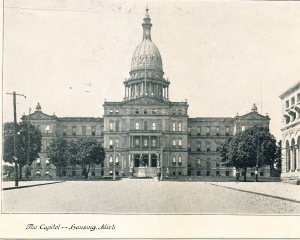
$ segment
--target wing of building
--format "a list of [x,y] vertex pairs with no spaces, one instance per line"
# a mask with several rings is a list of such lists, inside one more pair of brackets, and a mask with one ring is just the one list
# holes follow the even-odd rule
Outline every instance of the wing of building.
[[[51,139],[60,136],[69,139],[86,136],[96,137],[102,144],[106,152],[106,158],[103,166],[92,166],[91,176],[109,176],[115,168],[116,175],[143,177],[152,177],[158,174],[169,176],[191,175],[196,176],[230,176],[234,175],[234,169],[221,166],[219,154],[220,144],[229,137],[243,130],[256,125],[268,126],[270,120],[268,116],[263,116],[258,113],[254,103],[250,113],[242,116],[236,116],[232,118],[221,117],[215,118],[188,118],[188,105],[187,101],[173,102],[169,99],[169,90],[170,82],[164,78],[163,63],[162,58],[158,49],[151,39],[151,21],[147,8],[143,23],[143,38],[136,48],[132,57],[130,75],[123,83],[125,88],[125,95],[122,101],[118,102],[105,101],[103,105],[104,111],[103,118],[61,118],[43,113],[39,104],[34,113],[29,116],[23,116],[24,121],[30,119],[31,123],[37,126],[43,134],[43,149],[38,160],[33,163],[31,174],[44,176],[50,173],[55,176],[56,171],[47,158],[47,151]],[[62,174],[66,176],[74,176],[81,175],[81,168],[75,166],[64,168]],[[261,175],[266,174],[262,168]]]
[[282,167],[282,171],[281,176],[282,180],[295,180],[300,179],[300,160],[299,156],[300,134],[300,82],[297,83],[284,92],[280,97],[282,104],[282,110],[281,108],[282,116]]

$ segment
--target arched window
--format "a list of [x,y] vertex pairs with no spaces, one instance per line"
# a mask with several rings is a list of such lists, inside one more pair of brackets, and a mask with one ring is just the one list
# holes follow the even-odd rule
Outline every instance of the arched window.
[[109,124],[109,131],[113,131],[113,121],[110,121]]
[[174,155],[172,158],[172,163],[175,167],[176,163],[176,157]]
[[178,131],[182,131],[182,124],[183,123],[179,122],[178,127]]
[[182,166],[182,157],[180,155],[178,158],[178,165],[181,166]]

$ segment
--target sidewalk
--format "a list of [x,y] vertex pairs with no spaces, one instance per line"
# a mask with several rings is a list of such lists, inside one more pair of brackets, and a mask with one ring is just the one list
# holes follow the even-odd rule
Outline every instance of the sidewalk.
[[256,194],[268,195],[274,197],[297,201],[300,203],[300,187],[299,185],[295,185],[279,182],[241,182],[237,183],[229,182],[211,182],[207,184],[209,184],[237,190],[250,192]]
[[22,188],[37,186],[45,185],[59,183],[63,182],[61,181],[19,181],[19,186],[17,187],[15,186],[15,182],[13,181],[5,181],[3,182],[2,183],[2,189],[5,190],[15,189]]

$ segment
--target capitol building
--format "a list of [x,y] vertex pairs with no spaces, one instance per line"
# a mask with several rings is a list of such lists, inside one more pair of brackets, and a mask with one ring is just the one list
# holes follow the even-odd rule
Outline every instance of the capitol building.
[[[104,164],[92,166],[90,173],[91,177],[111,176],[114,170],[117,176],[154,177],[159,173],[165,177],[196,176],[231,176],[235,174],[234,169],[222,166],[219,155],[220,145],[229,137],[255,125],[269,126],[270,118],[259,114],[254,103],[250,112],[244,115],[229,117],[203,117],[189,118],[188,113],[188,101],[172,102],[169,96],[170,82],[164,78],[163,60],[158,49],[152,40],[151,32],[152,24],[147,8],[142,24],[143,38],[136,48],[131,59],[131,67],[129,75],[124,82],[124,96],[120,97],[121,101],[117,102],[103,102],[104,114],[102,118],[84,117],[61,117],[46,114],[42,110],[43,103],[37,105],[36,111],[28,116],[23,115],[22,120],[29,121],[42,131],[42,149],[38,159],[33,162],[30,171],[32,176],[43,177],[49,175],[53,176],[58,175],[55,167],[47,157],[47,153],[52,139],[59,136],[68,140],[83,137],[93,137],[102,143],[106,153]],[[83,175],[81,166],[69,166],[62,169],[62,176],[78,177]],[[262,168],[259,173],[262,176],[268,176],[269,172]],[[250,170],[247,174],[251,174]]]

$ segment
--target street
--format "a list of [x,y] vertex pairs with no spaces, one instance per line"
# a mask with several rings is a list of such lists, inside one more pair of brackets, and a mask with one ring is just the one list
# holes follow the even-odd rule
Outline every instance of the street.
[[[79,181],[57,182],[40,182],[30,183],[34,186],[24,188],[3,190],[2,195],[2,213],[77,213],[120,214],[246,214],[254,215],[277,214],[300,214],[300,186],[277,182],[261,182],[257,183],[249,182],[242,182],[238,183],[232,182],[174,182],[167,181],[159,182],[153,179],[125,179],[118,181]],[[11,182],[3,182],[3,188],[13,186]]]

